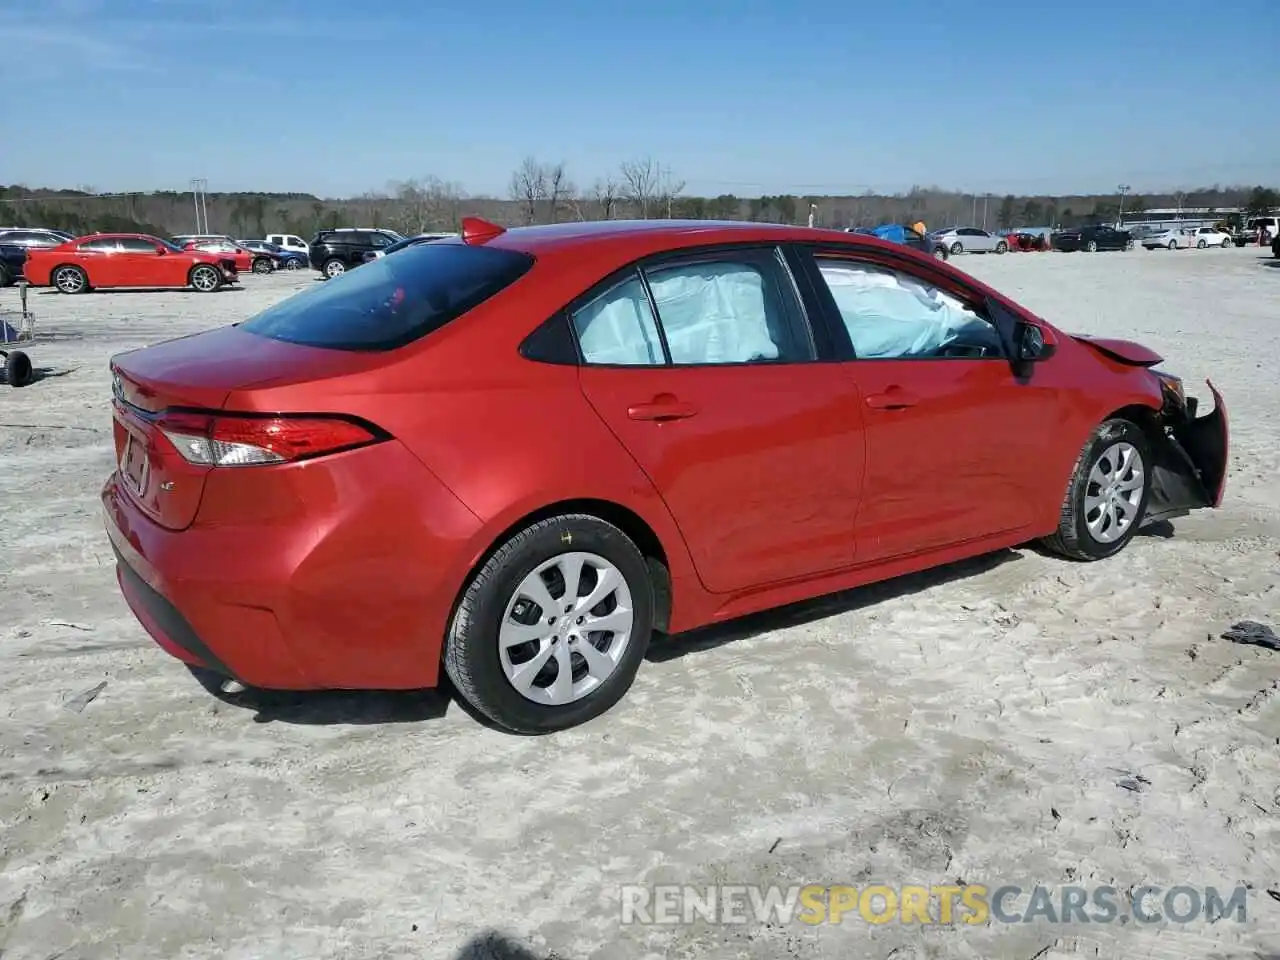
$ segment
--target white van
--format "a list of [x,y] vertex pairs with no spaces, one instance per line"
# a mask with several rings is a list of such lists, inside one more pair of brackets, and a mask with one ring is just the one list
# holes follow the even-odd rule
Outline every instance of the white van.
[[265,242],[277,245],[286,250],[299,252],[305,255],[309,253],[309,244],[296,235],[278,234],[273,234],[265,236]]

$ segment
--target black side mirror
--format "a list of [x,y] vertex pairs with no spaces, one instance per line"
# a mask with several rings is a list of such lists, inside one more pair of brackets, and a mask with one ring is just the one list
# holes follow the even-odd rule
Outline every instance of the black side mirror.
[[1045,360],[1052,356],[1056,351],[1056,346],[1046,342],[1042,331],[1039,326],[1029,323],[1020,323],[1018,332],[1017,341],[1018,360],[1024,362],[1037,362]]

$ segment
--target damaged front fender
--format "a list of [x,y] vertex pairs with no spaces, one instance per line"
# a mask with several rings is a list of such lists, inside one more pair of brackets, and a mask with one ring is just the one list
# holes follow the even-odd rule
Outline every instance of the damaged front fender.
[[1213,411],[1201,416],[1196,416],[1198,404],[1194,397],[1183,401],[1166,390],[1164,406],[1158,417],[1159,430],[1152,439],[1153,451],[1152,483],[1146,516],[1147,521],[1183,516],[1196,509],[1215,508],[1221,504],[1224,492],[1229,448],[1229,427],[1226,407],[1221,395],[1212,382],[1206,381],[1214,401]]

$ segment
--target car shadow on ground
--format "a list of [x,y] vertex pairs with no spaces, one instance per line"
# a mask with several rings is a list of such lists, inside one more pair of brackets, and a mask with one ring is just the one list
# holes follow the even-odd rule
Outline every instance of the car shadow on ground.
[[[113,287],[107,289],[95,288],[86,293],[72,294],[64,294],[55,289],[42,289],[36,292],[40,296],[87,296],[105,294],[131,294],[194,293],[198,292],[189,287],[161,287],[155,288],[141,287],[137,288],[127,287]],[[236,285],[224,285],[211,293],[218,294],[243,291],[245,287]],[[206,292],[200,295],[208,295]]]
[[548,955],[536,954],[501,932],[494,930],[487,930],[470,938],[450,960],[568,960],[562,955],[554,952]]
[[987,572],[1020,558],[1018,551],[1006,549],[974,558],[780,607],[676,635],[656,634],[645,659],[651,662],[663,662],[777,630],[804,625],[828,617],[857,610]]

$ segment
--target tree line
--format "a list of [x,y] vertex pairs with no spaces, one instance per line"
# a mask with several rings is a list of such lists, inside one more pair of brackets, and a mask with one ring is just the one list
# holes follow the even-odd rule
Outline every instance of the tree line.
[[[477,215],[507,226],[621,218],[719,219],[801,224],[840,228],[923,221],[931,228],[954,225],[994,228],[1069,226],[1116,218],[1122,202],[1126,216],[1156,207],[1209,208],[1245,207],[1248,215],[1264,215],[1280,208],[1276,190],[1261,186],[1211,186],[1183,192],[1134,195],[1000,196],[921,186],[897,194],[815,195],[699,196],[686,192],[686,183],[652,156],[622,162],[615,170],[580,184],[563,162],[546,162],[530,155],[511,174],[505,197],[468,195],[461,184],[431,176],[389,183],[385,189],[347,198],[323,198],[305,193],[209,192],[203,200],[209,231],[247,238],[285,232],[308,238],[320,230],[343,226],[384,227],[406,234],[456,230],[463,215]],[[65,191],[17,185],[0,188],[0,226],[44,226],[82,234],[97,231],[137,231],[163,236],[194,232],[196,215],[191,192],[171,191],[107,195],[88,188]]]

